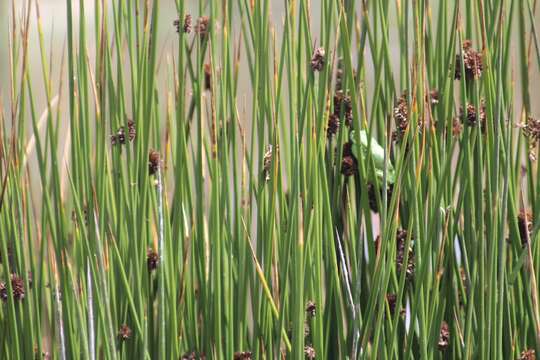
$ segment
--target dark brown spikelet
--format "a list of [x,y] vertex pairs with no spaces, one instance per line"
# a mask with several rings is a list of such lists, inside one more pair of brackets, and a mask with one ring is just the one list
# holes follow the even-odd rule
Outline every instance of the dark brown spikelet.
[[407,91],[404,91],[402,95],[398,99],[394,107],[393,112],[393,116],[395,121],[396,129],[394,133],[393,132],[393,137],[395,141],[401,141],[409,125],[409,121],[408,116],[409,112],[407,95]]
[[352,125],[353,115],[351,98],[343,93],[343,91],[337,91],[335,95],[333,100],[334,104],[334,115],[339,116],[341,115],[341,111],[343,110],[345,125],[349,127]]
[[374,245],[376,254],[378,256],[380,252],[381,238],[381,236],[379,235],[377,235],[374,241]]
[[[398,272],[401,272],[404,267],[404,263],[406,255],[405,252],[405,246],[406,246],[408,231],[401,229],[397,230],[396,239],[397,252],[396,257],[396,264]],[[411,280],[414,274],[414,270],[415,266],[414,261],[414,252],[412,249],[408,249],[408,260],[406,266],[406,279]]]
[[324,48],[320,47],[314,50],[311,60],[310,64],[313,71],[320,71],[323,69],[325,62],[325,52]]
[[135,139],[136,135],[136,128],[135,123],[133,120],[129,119],[127,120],[128,136],[128,140],[131,142]]
[[396,305],[397,299],[397,295],[393,293],[388,293],[386,296],[386,300],[388,304],[390,311],[391,314],[393,315],[395,312]]
[[183,28],[183,32],[188,34],[191,33],[192,29],[192,17],[190,14],[186,14],[184,18]]
[[530,240],[531,234],[533,227],[533,217],[531,212],[527,210],[522,209],[518,215],[518,226],[521,242],[524,247],[528,245],[528,241]]
[[340,120],[339,116],[334,113],[331,113],[329,117],[327,129],[327,134],[328,138],[330,138],[335,135],[336,135],[339,129],[340,124]]
[[340,91],[342,90],[343,78],[343,61],[340,57],[337,64],[336,77],[335,89],[336,91]]
[[346,142],[343,147],[343,156],[341,166],[341,173],[345,176],[351,176],[355,174],[358,170],[358,162],[356,158],[352,152],[352,142]]
[[206,358],[204,353],[198,353],[194,351],[189,352],[189,351],[182,355],[183,356],[179,359],[184,360],[205,360]]
[[6,302],[8,298],[8,292],[7,287],[5,282],[1,281],[0,282],[0,300],[3,300],[1,301]]
[[[373,212],[378,213],[379,211],[377,200],[376,186],[372,183],[368,183],[367,185],[368,197],[368,201],[370,208]],[[393,185],[388,183],[387,188],[387,205],[389,205],[393,192]],[[382,186],[379,190],[381,201],[383,201],[383,191]]]
[[263,169],[262,174],[263,178],[266,182],[270,180],[271,167],[273,154],[273,148],[271,144],[270,144],[268,145],[267,146],[266,151],[263,157]]
[[[467,294],[468,290],[468,284],[469,284],[466,272],[464,268],[465,267],[460,267],[459,271],[460,273],[460,280],[463,285],[464,293],[465,294]],[[460,306],[464,306],[465,305],[463,293],[460,291],[458,291],[458,301]]]
[[122,324],[118,332],[118,337],[120,341],[125,341],[132,337],[132,331],[128,325],[126,324]]
[[160,167],[160,153],[154,150],[150,150],[149,155],[149,175],[153,175],[157,173]]
[[159,255],[156,251],[151,248],[150,247],[147,251],[147,267],[149,272],[151,272],[158,268],[157,267],[159,263]]
[[119,128],[115,134],[111,135],[111,144],[114,145],[121,145],[125,144],[126,140],[125,131],[123,126]]
[[197,358],[197,356],[195,352],[194,351],[192,352],[187,352],[181,356],[181,360],[196,360]]
[[[88,207],[85,205],[83,205],[82,208],[82,218],[84,225],[88,225],[88,218],[89,220],[88,211]],[[72,213],[72,219],[76,224],[78,220],[77,218],[77,214],[75,210],[73,210]]]
[[446,321],[443,321],[441,325],[440,331],[440,335],[438,343],[438,346],[440,350],[444,350],[448,347],[450,338],[450,332],[449,327]]
[[373,183],[368,183],[367,186],[368,195],[368,199],[369,205],[372,211],[377,213],[378,211],[378,206],[376,196],[376,187]]
[[522,125],[522,130],[525,136],[531,139],[531,141],[535,144],[539,142],[540,142],[540,119],[536,119],[532,117],[529,117],[524,125]]
[[[343,77],[344,73],[343,64],[343,60],[344,59],[340,58],[337,63],[336,77],[335,90],[339,91],[343,90]],[[354,69],[352,69],[353,81],[353,86],[357,81],[357,71]],[[351,85],[349,81],[349,86]]]
[[208,34],[209,30],[209,17],[207,16],[201,16],[197,21],[196,28],[195,28],[197,33],[202,37],[200,38],[206,38]]
[[238,351],[234,353],[233,358],[235,360],[251,360],[252,358],[252,352],[250,351]]
[[452,132],[453,136],[456,137],[460,136],[462,132],[463,128],[463,126],[459,118],[455,117],[454,117],[453,121]]
[[316,305],[314,301],[310,300],[309,300],[306,305],[306,310],[307,314],[313,317],[316,315]]
[[19,301],[23,300],[25,296],[25,286],[24,279],[15,274],[11,274],[11,282],[14,300]]
[[463,111],[463,108],[460,108],[460,117],[463,123],[467,124],[469,126],[474,127],[480,125],[482,132],[485,132],[486,120],[485,104],[482,99],[480,106],[480,111],[478,115],[477,110],[473,104],[468,103],[466,107],[466,112]]
[[535,352],[536,351],[532,349],[528,349],[521,352],[519,360],[536,360]]
[[455,65],[454,78],[456,80],[460,80],[461,78],[461,57],[460,55],[456,55]]
[[[476,52],[472,47],[472,42],[469,40],[465,40],[462,46],[463,66],[465,70],[465,77],[467,81],[475,80],[480,77],[483,69],[482,57],[480,53]],[[458,54],[456,57],[455,73],[454,76],[457,80],[461,79],[462,75],[461,71],[462,65],[462,57]]]
[[305,345],[304,351],[306,358],[310,360],[315,359],[316,355],[315,349],[312,346],[308,345],[306,347]]
[[439,103],[439,91],[435,89],[432,89],[429,94],[429,101],[433,107]]
[[207,64],[204,64],[204,79],[205,89],[209,91],[211,91],[211,83],[212,77],[211,66],[209,63],[205,63]]

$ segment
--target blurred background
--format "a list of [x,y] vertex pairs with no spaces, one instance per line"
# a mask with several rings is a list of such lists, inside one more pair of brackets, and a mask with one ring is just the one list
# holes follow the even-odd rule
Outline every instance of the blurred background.
[[[66,0],[39,0],[38,5],[40,10],[44,40],[50,62],[51,79],[57,88],[60,78],[60,68],[66,37]],[[29,0],[0,0],[0,96],[4,109],[4,115],[9,114],[10,90],[9,57],[10,45],[10,15],[13,10],[17,21],[21,21],[26,13]],[[167,78],[170,74],[166,65],[171,63],[176,53],[177,41],[175,29],[172,23],[177,18],[175,0],[160,0],[160,23],[158,28],[160,43],[158,47],[161,61],[158,71],[161,82],[158,86],[162,86],[165,94],[171,84]],[[31,1],[31,32],[29,36],[29,67],[31,77],[36,89],[43,86],[39,44],[36,22],[35,1]],[[87,0],[83,2],[86,15],[87,46],[91,57],[95,52],[93,37],[95,30],[93,17],[96,0]],[[282,25],[285,1],[271,1],[272,18],[278,45],[282,30]],[[514,122],[520,122],[519,116],[521,111],[520,75],[517,70],[511,74],[516,83],[515,89]],[[239,99],[250,98],[251,87],[248,72],[240,72]],[[394,74],[399,74],[399,46],[397,30],[390,33],[391,51],[395,53],[393,66]],[[370,86],[373,82],[373,66],[368,46],[366,48],[366,73],[365,85],[368,89],[367,94],[371,96]],[[536,67],[530,67],[529,82],[532,94],[540,92],[540,70]],[[312,29],[314,34],[319,34],[320,13],[317,1],[311,1]],[[193,14],[194,18],[198,17],[199,0],[186,0],[186,4],[189,13]],[[40,114],[46,106],[43,92],[36,92],[36,101]],[[540,103],[532,98],[532,112],[536,117],[540,117]],[[79,15],[79,1],[73,0],[74,23],[78,23]],[[518,32],[516,27],[513,33],[515,51],[511,53],[518,56],[517,41]],[[395,23],[395,12],[388,14],[389,24]],[[60,106],[65,110],[67,103],[65,93],[61,100]],[[432,14],[436,12],[438,2],[431,4]],[[233,35],[238,40],[239,28],[233,30]],[[537,29],[540,28],[540,20],[537,15],[536,20]],[[112,0],[104,0],[105,5],[110,7]],[[249,114],[249,100],[245,105]],[[403,89],[396,89],[400,94]],[[58,90],[53,88],[53,94]],[[357,10],[360,11],[360,3]],[[245,104],[239,104],[241,108]]]

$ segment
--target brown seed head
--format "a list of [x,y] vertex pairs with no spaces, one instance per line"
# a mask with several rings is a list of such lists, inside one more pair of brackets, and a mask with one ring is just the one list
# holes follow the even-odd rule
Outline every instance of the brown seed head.
[[388,293],[386,296],[386,300],[389,306],[390,312],[393,316],[394,313],[397,299],[397,295],[392,293]]
[[271,144],[270,144],[268,145],[267,146],[266,151],[263,157],[263,169],[262,174],[265,181],[269,181],[270,179],[271,168],[273,153],[273,149]]
[[153,175],[157,173],[160,167],[160,161],[161,163],[159,151],[158,152],[154,150],[150,150],[149,155],[149,175]]
[[[372,183],[368,183],[367,185],[368,201],[370,208],[373,212],[378,213],[379,211],[377,200],[376,186]],[[387,205],[391,204],[390,203],[393,192],[393,185],[388,183],[387,188]],[[380,186],[379,191],[381,202],[383,199],[383,190]]]
[[528,349],[521,352],[519,360],[536,360],[535,352],[536,351],[532,349]]
[[463,127],[461,122],[458,117],[457,119],[456,116],[453,120],[452,133],[454,137],[458,137],[461,134]]
[[355,174],[358,170],[358,162],[352,151],[352,142],[348,142],[343,145],[343,156],[341,166],[341,173],[345,176],[351,176]]
[[316,305],[314,301],[310,300],[309,300],[306,305],[306,310],[307,314],[313,317],[316,315]]
[[202,360],[206,359],[205,354],[203,353],[198,353],[194,351],[190,351],[192,352],[188,352],[183,355],[182,354],[181,360]]
[[3,300],[1,301],[6,302],[8,298],[8,291],[5,282],[0,281],[0,300]]
[[[462,46],[463,66],[465,70],[466,80],[470,81],[479,78],[482,72],[483,68],[482,58],[481,54],[475,51],[472,47],[472,42],[469,40],[465,40]],[[461,79],[462,56],[456,55],[455,79]]]
[[439,339],[438,344],[440,350],[444,350],[448,347],[450,338],[450,332],[449,327],[446,321],[443,321],[441,325],[440,331],[440,335]]
[[340,124],[340,120],[339,116],[334,113],[331,113],[329,117],[327,128],[327,137],[330,138],[335,135],[336,135],[339,129]]
[[306,357],[311,360],[314,359],[315,359],[316,355],[315,349],[311,346],[307,345],[306,347],[305,345],[304,352]]
[[349,127],[352,125],[353,115],[351,98],[343,93],[341,90],[336,92],[333,99],[334,105],[334,113],[338,118],[341,114],[341,111],[343,111],[345,123],[345,125]]
[[209,17],[207,16],[203,16],[198,19],[198,20],[195,28],[197,33],[203,38],[207,37],[209,30]]
[[159,263],[159,257],[158,253],[151,248],[150,247],[147,251],[147,267],[149,272],[151,272],[156,269]]
[[14,300],[20,301],[24,299],[25,295],[25,288],[24,279],[15,274],[11,274],[11,282]]
[[122,324],[120,328],[118,333],[118,337],[120,341],[124,341],[130,338],[132,334],[132,330],[130,328],[127,324]]
[[484,133],[486,125],[486,120],[485,103],[482,99],[480,106],[480,110],[479,115],[474,105],[470,103],[467,104],[465,113],[461,107],[460,109],[460,117],[463,123],[465,123],[469,126],[473,127],[477,126],[479,122],[481,129]]
[[528,241],[530,240],[531,234],[533,227],[533,217],[531,212],[527,210],[522,209],[518,215],[518,226],[521,242],[524,247],[528,245]]
[[381,240],[381,236],[379,235],[377,235],[374,241],[375,253],[376,251],[377,256],[379,255],[380,251]]
[[407,91],[404,91],[403,93],[397,101],[393,111],[396,128],[394,135],[396,141],[401,141],[409,125],[408,116],[409,111],[408,106]]
[[251,360],[252,358],[252,352],[250,351],[238,351],[234,353],[233,358],[235,360]]
[[539,142],[540,142],[540,119],[536,119],[532,117],[529,117],[524,125],[522,125],[522,130],[525,136],[526,136],[531,139],[534,145],[535,144]]
[[439,102],[439,91],[435,89],[432,89],[429,94],[429,100],[432,106],[437,105]]
[[[404,268],[405,253],[405,246],[406,246],[408,231],[401,229],[397,230],[396,239],[397,250],[396,257],[396,266],[399,273]],[[406,266],[406,279],[411,280],[414,274],[414,270],[415,266],[414,261],[414,253],[413,249],[408,248],[408,260]]]
[[342,62],[341,59],[338,63],[338,66],[336,72],[336,78],[335,89],[336,91],[340,91],[342,90],[343,76]]
[[196,360],[197,358],[197,356],[195,352],[194,351],[192,352],[188,352],[182,355],[181,359],[184,360]]
[[121,145],[125,144],[126,140],[124,127],[123,126],[119,128],[118,128],[117,132],[114,134],[110,136],[112,146],[113,145]]
[[204,73],[205,85],[205,89],[211,91],[211,76],[212,74],[211,70],[211,66],[209,63],[205,63],[207,64],[204,64]]
[[[186,14],[184,18],[183,31],[185,33],[191,33],[192,29],[192,17],[190,14]],[[178,30],[177,31],[178,33]]]
[[[339,91],[343,90],[343,79],[344,71],[343,67],[344,67],[342,58],[339,58],[337,62],[336,79],[335,88],[336,92]],[[353,81],[353,86],[357,81],[357,71],[354,69],[352,69]],[[349,81],[349,86],[351,85]]]
[[311,61],[311,67],[313,71],[320,71],[322,70],[325,63],[325,52],[324,48],[320,47],[314,50]]
[[136,128],[135,123],[133,120],[129,119],[127,121],[128,134],[128,138],[130,142],[134,140],[136,136]]

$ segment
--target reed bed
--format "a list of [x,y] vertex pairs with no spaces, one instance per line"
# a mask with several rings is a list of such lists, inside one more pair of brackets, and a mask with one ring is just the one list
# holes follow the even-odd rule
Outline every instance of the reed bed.
[[536,0],[383,1],[373,0],[283,0],[279,14],[272,0],[175,1],[175,23],[163,9],[166,1],[66,0],[64,48],[50,46],[40,12],[41,0],[10,0],[4,56],[0,63],[9,78],[0,88],[0,357],[6,359],[56,358],[63,359],[387,359],[534,359],[540,349],[539,268],[540,193],[538,155],[540,120],[536,80],[540,74],[539,11]]

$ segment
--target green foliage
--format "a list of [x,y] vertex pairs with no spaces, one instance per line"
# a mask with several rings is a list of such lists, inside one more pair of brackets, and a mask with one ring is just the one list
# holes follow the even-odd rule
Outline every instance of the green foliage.
[[[238,359],[318,358],[323,359],[449,358],[516,359],[540,350],[540,319],[538,277],[540,269],[538,151],[540,110],[534,100],[540,68],[537,0],[472,1],[230,0],[65,1],[65,48],[49,46],[39,7],[45,0],[10,1],[6,7],[9,33],[0,67],[9,73],[0,90],[0,358],[177,359],[181,358]],[[165,9],[174,4],[175,16]]]

